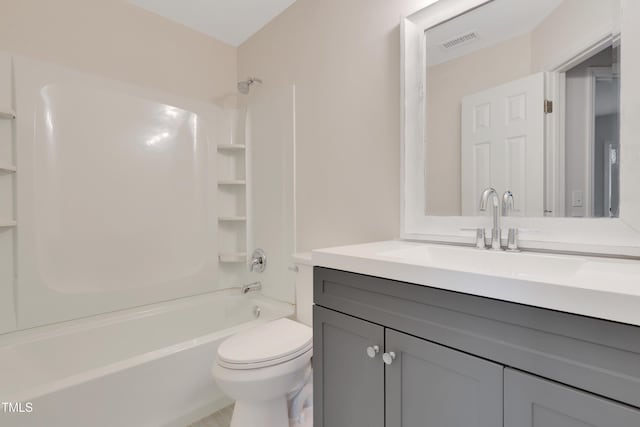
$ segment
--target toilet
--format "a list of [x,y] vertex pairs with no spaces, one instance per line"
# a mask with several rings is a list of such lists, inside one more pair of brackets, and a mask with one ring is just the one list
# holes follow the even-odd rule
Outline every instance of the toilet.
[[[218,348],[217,359],[212,368],[212,374],[220,389],[236,401],[231,423],[231,427],[288,427],[292,425],[311,425],[311,419],[304,420],[305,408],[311,400],[311,384],[312,328],[308,325],[285,318],[281,318],[236,334],[225,340]],[[297,308],[301,305],[300,296],[310,295],[312,287],[308,274],[302,274],[298,271],[296,279]],[[297,264],[306,273],[310,266]],[[302,316],[304,320],[310,322],[310,317]],[[304,314],[311,307],[304,307]]]

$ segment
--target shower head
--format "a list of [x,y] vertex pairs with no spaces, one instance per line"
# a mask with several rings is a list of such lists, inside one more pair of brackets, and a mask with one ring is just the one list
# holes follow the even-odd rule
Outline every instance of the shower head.
[[262,83],[262,80],[258,78],[252,77],[248,77],[247,80],[238,82],[237,87],[239,92],[243,94],[248,94],[250,90],[251,85],[255,83]]

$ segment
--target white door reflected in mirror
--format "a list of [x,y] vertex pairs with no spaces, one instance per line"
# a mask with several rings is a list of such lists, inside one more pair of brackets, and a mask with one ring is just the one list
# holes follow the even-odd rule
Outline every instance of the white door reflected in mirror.
[[544,175],[544,113],[541,107],[544,100],[544,73],[539,73],[497,86],[462,98],[461,139],[461,194],[462,216],[481,215],[478,202],[483,191],[487,188],[495,188],[499,194],[509,191],[519,196],[513,199],[512,215],[521,216],[541,216],[544,210],[543,197]]

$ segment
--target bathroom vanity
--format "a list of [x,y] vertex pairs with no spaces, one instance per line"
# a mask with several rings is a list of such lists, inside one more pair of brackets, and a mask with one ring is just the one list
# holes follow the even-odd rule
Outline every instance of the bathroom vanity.
[[[401,155],[400,240],[313,251],[314,277],[314,426],[320,427],[640,427],[640,194],[636,183],[640,180],[639,129],[640,58],[638,54],[640,3],[632,0],[565,1],[439,0],[400,21],[401,51]],[[607,254],[610,258],[532,252]]]
[[[476,426],[481,427],[635,427],[640,426],[640,290],[637,262],[536,254],[511,254],[456,247],[405,242],[384,242],[314,251],[314,410],[316,427]],[[619,273],[616,281],[597,283],[597,279],[587,277],[595,262],[604,275],[608,266]]]

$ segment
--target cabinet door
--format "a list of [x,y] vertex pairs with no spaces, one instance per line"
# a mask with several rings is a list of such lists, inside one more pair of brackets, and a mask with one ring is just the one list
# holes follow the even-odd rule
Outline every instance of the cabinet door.
[[631,407],[620,404],[547,380],[506,368],[504,380],[505,400],[504,427],[640,427],[640,411]]
[[386,365],[386,425],[397,427],[501,427],[503,422],[503,367],[499,365],[423,340],[391,330],[386,330],[386,353],[395,352],[395,358],[390,365]]
[[[384,327],[316,306],[313,312],[314,338],[314,427],[384,427],[384,371],[381,356],[384,345]],[[372,358],[367,354],[367,347],[375,345],[379,346],[380,352]]]

